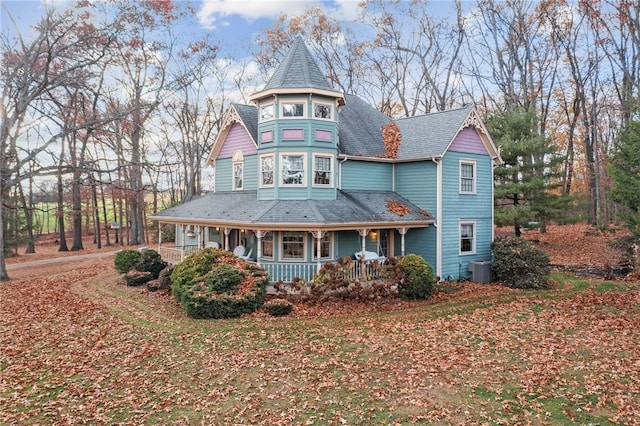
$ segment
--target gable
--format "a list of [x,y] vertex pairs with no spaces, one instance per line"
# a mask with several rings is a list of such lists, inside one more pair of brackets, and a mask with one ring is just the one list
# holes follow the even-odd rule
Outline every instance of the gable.
[[465,153],[488,155],[487,150],[482,141],[477,131],[472,127],[467,127],[459,132],[448,150]]
[[236,151],[241,151],[246,155],[255,154],[257,153],[257,149],[245,127],[237,123],[231,124],[231,126],[227,134],[222,143],[220,150],[216,158],[231,158]]

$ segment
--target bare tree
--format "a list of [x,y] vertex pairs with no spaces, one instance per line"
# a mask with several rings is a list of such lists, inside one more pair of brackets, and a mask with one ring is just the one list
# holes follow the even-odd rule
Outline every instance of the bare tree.
[[[0,111],[0,170],[0,199],[4,200],[8,190],[27,176],[19,174],[26,163],[57,141],[63,135],[53,135],[28,152],[22,150],[19,143],[24,134],[24,129],[36,102],[48,97],[50,91],[58,87],[68,86],[72,87],[85,68],[99,61],[103,53],[104,42],[110,38],[90,24],[86,26],[76,13],[71,12],[59,14],[50,8],[35,28],[36,36],[31,40],[24,39],[18,31],[16,38],[10,39],[4,32],[0,40],[2,56],[2,71],[0,75],[2,86],[2,107]],[[0,203],[0,250],[0,280],[8,280],[4,258],[3,209],[4,203]],[[33,175],[49,171],[56,166],[48,165],[32,171]]]

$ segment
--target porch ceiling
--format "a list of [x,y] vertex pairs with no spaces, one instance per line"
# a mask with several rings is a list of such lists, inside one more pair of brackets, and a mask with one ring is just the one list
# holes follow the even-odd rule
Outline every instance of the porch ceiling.
[[176,223],[212,226],[243,227],[254,229],[342,229],[369,228],[426,227],[435,222],[433,217],[406,199],[391,191],[339,191],[336,200],[258,200],[256,191],[206,193],[182,204],[162,211],[150,217],[162,223]]

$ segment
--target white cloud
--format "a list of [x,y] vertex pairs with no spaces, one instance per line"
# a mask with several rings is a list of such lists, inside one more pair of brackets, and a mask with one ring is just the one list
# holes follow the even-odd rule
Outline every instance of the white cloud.
[[307,8],[321,4],[321,1],[317,0],[294,1],[290,0],[247,0],[243,1],[231,0],[203,0],[201,9],[198,13],[198,18],[201,24],[207,28],[215,28],[217,20],[221,17],[225,17],[233,15],[237,15],[250,21],[262,18],[276,18],[282,13],[286,13],[293,16],[298,15],[305,11]]
[[198,13],[198,19],[205,28],[212,29],[216,28],[218,19],[235,15],[250,21],[262,18],[273,19],[278,17],[283,13],[292,16],[300,15],[309,8],[317,6],[323,7],[329,15],[341,20],[350,20],[357,17],[359,0],[335,0],[331,1],[323,0],[246,0],[242,1],[234,0],[203,0],[201,9]]

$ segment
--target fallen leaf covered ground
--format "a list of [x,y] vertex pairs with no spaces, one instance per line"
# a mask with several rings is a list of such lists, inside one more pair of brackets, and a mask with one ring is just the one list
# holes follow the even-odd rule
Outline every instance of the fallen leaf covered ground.
[[547,291],[514,291],[494,285],[464,284],[446,286],[431,301],[328,305],[321,307],[295,307],[293,317],[273,318],[260,313],[236,320],[190,320],[169,297],[122,285],[113,269],[113,257],[23,270],[14,280],[0,284],[0,419],[3,424],[501,424],[640,424],[640,288],[637,282],[615,282],[556,274],[557,288]]

